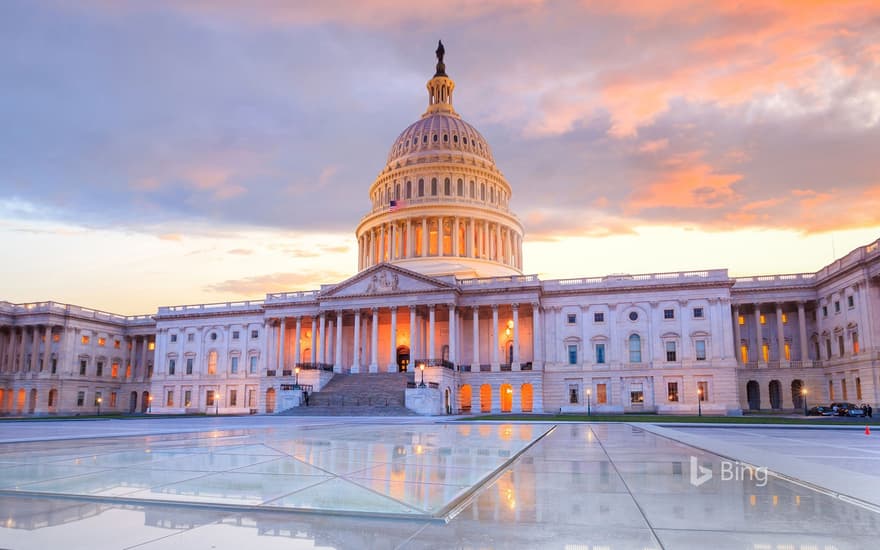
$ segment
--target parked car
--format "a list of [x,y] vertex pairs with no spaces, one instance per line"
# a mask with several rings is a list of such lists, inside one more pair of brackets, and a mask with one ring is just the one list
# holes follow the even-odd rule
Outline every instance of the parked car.
[[808,410],[808,416],[833,416],[835,413],[830,406],[814,406]]
[[861,406],[846,402],[840,402],[831,404],[833,410],[836,410],[836,414],[839,416],[854,417],[862,417],[866,416],[864,410]]

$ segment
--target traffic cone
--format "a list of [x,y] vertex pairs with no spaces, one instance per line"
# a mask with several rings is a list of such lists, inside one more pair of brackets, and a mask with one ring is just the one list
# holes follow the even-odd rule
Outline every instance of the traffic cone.
[[865,435],[871,435],[870,426],[866,426],[865,431]]

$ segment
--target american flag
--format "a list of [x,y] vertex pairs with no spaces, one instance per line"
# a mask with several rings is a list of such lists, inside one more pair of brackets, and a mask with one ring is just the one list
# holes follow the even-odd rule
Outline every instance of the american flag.
[[393,212],[401,208],[405,207],[405,202],[401,200],[391,200],[389,206],[389,212]]

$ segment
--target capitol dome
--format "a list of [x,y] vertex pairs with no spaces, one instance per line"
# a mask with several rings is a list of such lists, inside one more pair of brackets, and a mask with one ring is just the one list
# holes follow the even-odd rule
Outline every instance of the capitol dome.
[[384,262],[397,264],[427,275],[454,275],[460,278],[497,276],[521,274],[522,225],[508,207],[512,189],[498,168],[486,139],[454,110],[451,98],[456,83],[445,74],[444,49],[441,42],[437,50],[438,60],[435,75],[427,82],[428,106],[424,114],[400,134],[391,147],[385,166],[370,188],[371,211],[361,220],[356,232],[359,245],[359,271]]

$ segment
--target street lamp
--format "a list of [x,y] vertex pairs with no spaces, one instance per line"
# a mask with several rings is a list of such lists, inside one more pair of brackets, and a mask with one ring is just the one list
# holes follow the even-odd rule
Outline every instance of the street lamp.
[[220,399],[219,390],[215,395],[215,416],[219,416],[219,403]]
[[419,364],[419,368],[421,372],[421,382],[419,385],[420,389],[425,387],[424,376],[424,371],[425,367],[424,363]]
[[152,394],[151,396],[150,394],[147,399],[148,399],[148,413],[151,413],[151,409],[153,398]]
[[294,370],[295,376],[295,382],[294,387],[295,389],[299,389],[298,379],[298,375],[300,371],[300,367],[296,366]]
[[807,396],[807,390],[805,387],[801,389],[802,398],[804,407],[804,415],[806,416],[808,415]]
[[102,397],[97,397],[96,401],[97,407],[97,414],[99,417],[101,413],[101,409]]
[[588,405],[588,416],[591,416],[591,388],[589,389],[587,389]]
[[702,416],[701,406],[702,396],[702,388],[698,388],[697,392],[698,396],[698,416]]

